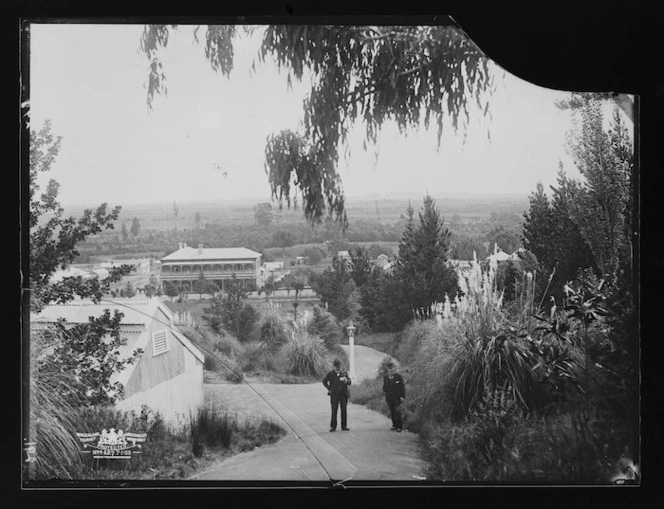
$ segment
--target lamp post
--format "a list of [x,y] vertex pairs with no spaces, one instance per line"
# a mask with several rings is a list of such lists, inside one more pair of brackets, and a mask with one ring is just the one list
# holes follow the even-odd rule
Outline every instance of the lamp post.
[[350,366],[349,367],[350,372],[349,375],[352,381],[355,382],[356,380],[354,360],[354,333],[356,328],[353,325],[352,319],[350,320],[347,328],[349,340],[349,348],[350,352],[349,359]]

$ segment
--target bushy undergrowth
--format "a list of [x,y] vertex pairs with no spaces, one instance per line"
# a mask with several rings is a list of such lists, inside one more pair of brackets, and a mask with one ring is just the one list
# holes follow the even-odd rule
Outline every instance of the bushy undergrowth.
[[431,421],[421,430],[423,449],[430,466],[429,478],[445,481],[536,483],[541,484],[609,484],[617,473],[624,452],[614,434],[618,430],[610,421],[593,417],[587,420],[582,415],[573,412],[546,418],[521,418],[507,407],[493,403],[481,413],[474,413],[461,423],[454,424],[449,421],[437,424]]
[[[606,350],[606,324],[599,319],[604,314],[600,286],[570,293],[575,298],[546,316],[535,314],[532,277],[524,277],[509,310],[502,308],[502,295],[495,287],[495,266],[483,272],[475,265],[470,278],[461,283],[464,295],[452,305],[448,302],[441,313],[427,324],[415,323],[405,330],[400,343],[401,356],[411,361],[408,367],[411,373],[406,407],[411,415],[409,429],[420,432],[427,460],[433,466],[428,478],[449,481],[594,484],[611,482],[619,463],[635,453],[630,447],[629,426],[620,398],[611,399],[612,387],[608,371],[591,361],[592,347]],[[367,401],[378,401],[376,393],[368,390]]]
[[396,333],[381,332],[377,333],[374,333],[358,335],[355,339],[355,344],[368,347],[398,358],[396,351],[398,347],[398,340],[399,334]]
[[413,362],[421,348],[424,340],[432,336],[441,333],[435,321],[427,320],[416,320],[407,325],[399,336],[395,352],[395,356],[402,364],[409,364]]
[[262,371],[279,371],[278,362],[274,354],[263,344],[259,342],[250,342],[243,345],[242,351],[238,359],[238,363],[243,372]]

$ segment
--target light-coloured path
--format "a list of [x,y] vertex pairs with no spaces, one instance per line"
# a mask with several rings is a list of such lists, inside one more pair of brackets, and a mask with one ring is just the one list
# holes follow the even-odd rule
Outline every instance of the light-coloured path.
[[[348,403],[348,424],[350,431],[329,432],[330,405],[323,383],[294,385],[278,384],[240,384],[210,384],[205,387],[207,400],[221,405],[243,418],[266,417],[280,424],[287,429],[287,435],[279,442],[231,457],[191,477],[196,480],[251,481],[316,481],[341,482],[385,480],[420,481],[424,478],[425,465],[419,457],[417,436],[406,431],[399,433],[390,430],[391,424],[389,418],[362,406]],[[356,346],[356,373],[359,380],[376,374],[378,364],[386,355],[366,347]]]

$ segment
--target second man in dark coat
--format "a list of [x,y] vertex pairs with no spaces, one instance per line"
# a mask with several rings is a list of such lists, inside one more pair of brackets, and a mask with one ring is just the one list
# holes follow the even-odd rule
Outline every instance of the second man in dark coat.
[[405,398],[405,383],[403,377],[396,372],[396,366],[392,361],[387,364],[388,371],[383,380],[383,390],[390,412],[392,423],[392,429],[401,432],[403,425],[401,411],[401,405]]

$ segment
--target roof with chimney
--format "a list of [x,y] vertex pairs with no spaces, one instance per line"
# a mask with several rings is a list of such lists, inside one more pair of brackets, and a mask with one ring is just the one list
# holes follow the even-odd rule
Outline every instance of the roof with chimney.
[[260,257],[261,254],[252,250],[243,247],[231,248],[208,248],[183,246],[183,247],[161,259],[162,262],[177,261],[202,261],[225,260],[244,260],[249,259],[254,260]]

